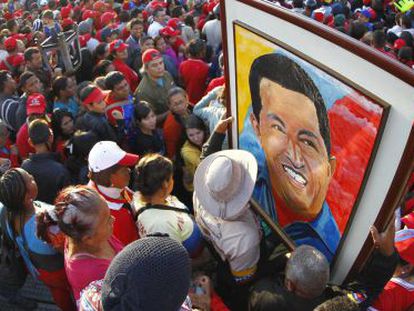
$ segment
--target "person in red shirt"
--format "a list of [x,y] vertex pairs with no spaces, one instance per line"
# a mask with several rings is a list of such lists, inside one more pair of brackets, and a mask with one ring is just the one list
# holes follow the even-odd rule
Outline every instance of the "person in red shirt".
[[169,109],[169,112],[163,125],[164,138],[166,146],[166,155],[169,159],[173,160],[176,154],[178,146],[183,139],[184,127],[183,125],[185,121],[191,113],[188,108],[189,104],[188,96],[185,90],[179,87],[174,87],[169,90],[167,97],[167,105]]
[[16,143],[20,156],[22,160],[28,158],[30,153],[35,153],[34,147],[29,144],[29,138],[28,127],[31,122],[37,119],[44,119],[49,122],[48,117],[46,114],[46,101],[45,96],[39,93],[36,93],[29,96],[26,101],[27,121],[18,131],[16,139]]
[[128,45],[123,42],[123,41],[119,39],[114,41],[109,44],[109,53],[113,60],[113,64],[116,70],[124,74],[125,78],[130,86],[130,90],[135,90],[139,83],[139,78],[136,72],[131,69],[126,63],[128,56]]
[[368,310],[375,311],[373,310],[384,311],[403,311],[407,310],[414,305],[414,230],[410,229],[397,231],[395,238],[395,246],[400,258],[399,262],[392,278],[386,285],[374,304]]
[[109,206],[111,215],[115,218],[113,229],[114,236],[122,242],[125,246],[138,239],[138,232],[131,210],[131,204],[133,192],[127,187],[130,181],[130,166],[134,166],[138,161],[138,155],[127,153],[120,148],[115,142],[109,141],[99,141],[91,150],[88,158],[90,183],[88,185],[97,190],[104,198]]
[[206,94],[207,94],[214,89],[219,86],[223,86],[225,85],[224,66],[224,60],[223,53],[220,53],[220,57],[219,55],[218,61],[222,75],[219,77],[212,79],[208,85],[206,90]]
[[[130,93],[129,85],[127,81],[122,73],[118,71],[114,71],[109,73],[105,77],[105,86],[110,92],[105,96],[104,100],[106,104],[106,116],[110,124],[116,127],[119,126],[124,126],[128,128],[132,121],[133,113],[133,98]],[[119,124],[120,119],[124,124]]]
[[189,59],[181,63],[179,69],[179,75],[181,80],[187,91],[189,98],[190,103],[193,105],[197,103],[201,99],[205,93],[207,82],[209,70],[209,65],[205,62],[203,60],[206,50],[206,45],[204,41],[200,39],[194,39],[188,44],[187,49]]

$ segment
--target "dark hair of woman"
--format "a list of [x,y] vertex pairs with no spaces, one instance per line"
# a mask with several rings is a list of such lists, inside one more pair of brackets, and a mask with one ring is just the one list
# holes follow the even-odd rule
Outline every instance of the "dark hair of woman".
[[107,68],[113,63],[109,60],[106,59],[99,61],[99,63],[95,66],[94,71],[94,77],[97,78],[95,77],[105,76],[107,73]]
[[143,119],[147,117],[151,111],[153,111],[152,107],[151,106],[148,102],[142,101],[141,101],[135,105],[134,110],[134,116],[135,120],[139,122]]
[[[25,181],[22,173],[19,168],[12,168],[7,171],[1,176],[0,181],[0,202],[6,207],[9,223],[13,223],[15,219],[19,218],[20,227],[20,231],[22,230],[24,223],[24,219],[25,209],[23,205],[23,201],[25,198],[27,190]],[[14,228],[11,229],[15,232]]]
[[53,133],[55,137],[55,140],[60,137],[66,139],[70,138],[70,136],[65,135],[62,130],[62,122],[64,117],[68,117],[72,119],[73,121],[73,117],[72,115],[68,110],[64,109],[58,109],[53,112],[51,119],[51,124]]
[[155,194],[162,186],[164,182],[168,181],[173,175],[173,165],[171,160],[158,154],[148,154],[141,159],[135,168],[136,178],[136,187],[139,192],[145,197],[151,196]]
[[[204,139],[205,141],[207,137],[208,139],[208,132],[205,124],[200,118],[193,114],[191,114],[186,120],[184,125],[186,130],[189,129],[196,129],[200,130],[204,132]],[[189,140],[192,145],[193,143]]]

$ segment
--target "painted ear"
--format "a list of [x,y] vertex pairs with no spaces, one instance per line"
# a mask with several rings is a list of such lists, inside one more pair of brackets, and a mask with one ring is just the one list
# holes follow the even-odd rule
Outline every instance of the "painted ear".
[[259,140],[260,136],[260,131],[259,122],[253,112],[251,112],[249,118],[251,123],[256,136]]
[[335,171],[336,167],[336,158],[333,156],[331,156],[329,160],[330,168],[330,177],[332,177]]

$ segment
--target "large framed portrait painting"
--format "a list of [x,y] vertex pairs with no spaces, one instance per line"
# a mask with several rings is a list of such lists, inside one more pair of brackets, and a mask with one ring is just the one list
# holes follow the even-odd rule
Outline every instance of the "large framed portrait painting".
[[[383,213],[385,198],[374,197],[377,191],[389,190],[403,155],[413,138],[411,132],[414,109],[407,106],[397,107],[395,102],[366,83],[362,82],[366,74],[357,62],[361,57],[334,42],[308,34],[306,29],[297,29],[303,19],[293,17],[279,8],[264,10],[255,5],[249,6],[253,1],[226,0],[222,11],[225,15],[227,63],[229,92],[231,114],[236,118],[232,130],[232,147],[250,151],[257,159],[259,170],[253,196],[272,221],[278,224],[297,245],[306,244],[314,246],[336,267],[340,266],[340,271],[335,276],[338,282],[342,281],[356,259],[368,234],[369,222],[374,223],[382,212],[384,225],[396,206],[387,205]],[[399,109],[408,109],[405,116],[401,116],[406,122],[404,141],[399,147],[399,159],[394,159],[382,151],[384,143],[391,139],[389,131],[396,123],[394,114]],[[390,184],[380,186],[381,161],[396,162],[390,175]],[[349,63],[340,53],[350,54],[356,61]],[[274,23],[272,29],[267,28],[266,18]],[[405,177],[398,176],[401,188],[408,173]],[[352,71],[352,67],[361,70],[361,74]],[[413,94],[412,87],[403,90]],[[413,163],[405,163],[405,171]],[[331,55],[326,51],[326,47],[332,48]],[[228,8],[228,2],[232,5],[231,13]],[[367,65],[380,68],[376,63]],[[385,85],[392,80],[380,81]],[[360,217],[370,218],[361,222]],[[360,241],[354,242],[359,234]],[[350,238],[354,243],[350,247]]]

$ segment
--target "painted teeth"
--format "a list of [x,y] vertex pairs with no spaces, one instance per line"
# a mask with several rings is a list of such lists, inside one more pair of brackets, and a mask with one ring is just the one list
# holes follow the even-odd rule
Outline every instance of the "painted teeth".
[[284,166],[284,169],[288,174],[291,177],[297,182],[303,185],[306,185],[306,180],[299,174],[295,172],[295,171],[288,167]]

